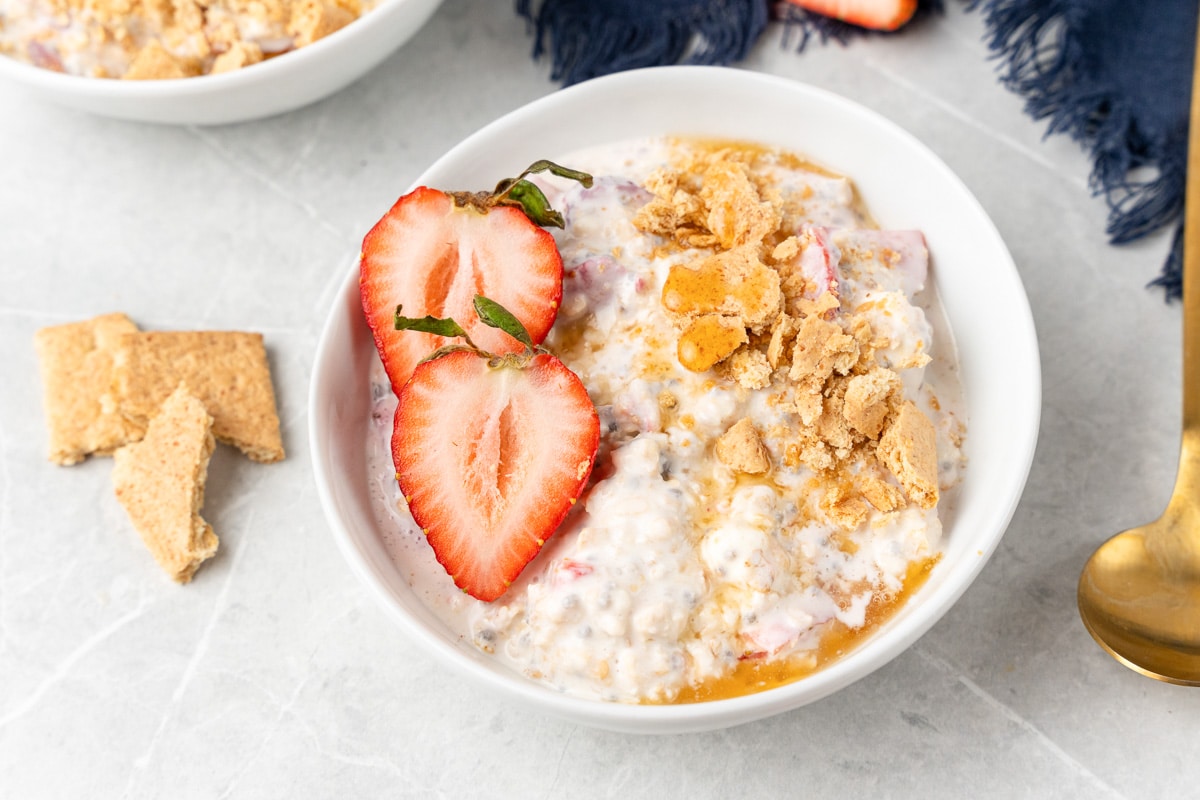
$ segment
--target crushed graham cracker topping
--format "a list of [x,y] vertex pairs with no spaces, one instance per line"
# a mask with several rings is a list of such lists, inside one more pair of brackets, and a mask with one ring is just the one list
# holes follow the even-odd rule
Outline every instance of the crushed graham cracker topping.
[[88,77],[140,80],[174,79],[233,71],[305,46],[346,26],[374,5],[374,0],[0,0],[0,53],[50,70]]
[[[886,364],[876,355],[893,345],[888,331],[876,331],[868,318],[840,297],[838,262],[893,270],[903,259],[897,249],[846,242],[844,253],[829,240],[829,230],[797,224],[806,194],[782,192],[755,166],[773,153],[751,146],[688,143],[670,165],[654,172],[644,185],[653,196],[633,217],[636,229],[664,239],[657,252],[676,256],[662,289],[661,306],[676,322],[679,364],[693,372],[713,374],[748,391],[771,390],[796,417],[795,429],[773,432],[786,440],[779,469],[807,468],[825,478],[820,506],[828,520],[847,531],[860,526],[871,510],[890,514],[911,504],[927,510],[938,501],[936,436],[931,420],[905,396],[899,369],[923,366],[929,359],[921,348],[904,363]],[[760,434],[750,419],[742,419],[716,441],[714,457],[736,473],[763,474],[773,468]]]

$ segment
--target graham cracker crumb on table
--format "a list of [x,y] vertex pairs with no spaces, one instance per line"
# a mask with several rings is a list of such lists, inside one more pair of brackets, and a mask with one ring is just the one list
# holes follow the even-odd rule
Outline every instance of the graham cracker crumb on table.
[[137,326],[124,314],[112,313],[89,320],[44,328],[35,333],[34,342],[39,361],[43,386],[43,400],[49,435],[49,457],[52,462],[63,465],[77,464],[91,454],[104,455],[138,437],[141,430],[126,421],[114,408],[108,395],[113,378],[113,356],[122,335],[138,331]]
[[199,515],[203,504],[208,464],[215,445],[211,430],[212,420],[201,402],[182,385],[169,396],[149,422],[145,436],[140,442],[123,447],[115,452],[112,479],[117,498],[157,563],[178,583],[188,583],[201,563],[216,553],[218,540],[211,526]]

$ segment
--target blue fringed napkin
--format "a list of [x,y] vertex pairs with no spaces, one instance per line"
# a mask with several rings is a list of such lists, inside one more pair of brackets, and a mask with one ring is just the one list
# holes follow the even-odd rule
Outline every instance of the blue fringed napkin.
[[1002,82],[1026,98],[1026,111],[1036,119],[1049,119],[1048,134],[1065,133],[1079,142],[1093,158],[1092,189],[1106,197],[1110,210],[1107,231],[1114,243],[1126,243],[1179,220],[1170,256],[1154,285],[1161,286],[1169,299],[1181,297],[1182,221],[1192,65],[1198,10],[1194,0],[984,0],[976,3],[985,15],[991,47],[1002,63]]
[[[1001,81],[1026,98],[1026,113],[1049,122],[1047,134],[1066,133],[1085,147],[1093,160],[1092,186],[1109,204],[1108,233],[1114,243],[1126,243],[1178,221],[1172,252],[1159,277],[1152,282],[1173,299],[1181,295],[1182,210],[1193,49],[1198,10],[1196,0],[966,0],[986,18],[990,46],[1000,62]],[[516,0],[517,11],[531,22],[534,32],[534,57],[551,56],[552,79],[569,84],[625,69],[674,63],[729,64],[743,59],[773,17],[799,33],[799,49],[813,36],[844,41],[861,30],[770,0],[585,0]],[[940,0],[921,0],[919,14],[940,10]]]

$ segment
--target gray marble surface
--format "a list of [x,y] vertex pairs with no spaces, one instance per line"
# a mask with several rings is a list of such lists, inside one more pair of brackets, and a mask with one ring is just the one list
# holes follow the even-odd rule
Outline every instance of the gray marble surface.
[[[996,81],[978,18],[958,8],[898,36],[791,52],[772,30],[742,66],[823,86],[881,112],[918,136],[963,178],[995,221],[1014,255],[1032,303],[1044,362],[1042,435],[1025,496],[998,551],[964,598],[917,644],[886,667],[825,701],[765,721],[711,734],[646,738],[598,732],[509,707],[449,674],[403,637],[358,585],[336,550],[315,495],[306,434],[307,386],[318,330],[366,229],[418,173],[459,139],[515,107],[555,90],[509,4],[448,0],[421,34],[367,77],[325,102],[272,120],[219,128],[156,127],[112,121],[45,105],[4,84],[0,90],[0,355],[6,374],[0,394],[0,798],[455,797],[1023,797],[1150,798],[1196,796],[1200,692],[1152,682],[1118,665],[1091,643],[1073,603],[1078,570],[1091,550],[1112,532],[1156,517],[1169,495],[1176,462],[1179,419],[1179,308],[1146,287],[1167,252],[1165,235],[1120,250],[1104,243],[1105,206],[1087,189],[1087,162],[1069,141],[1049,139]],[[289,459],[272,467],[253,464],[221,447],[215,459],[204,513],[222,536],[222,551],[182,590],[157,571],[113,497],[107,459],[65,469],[48,464],[33,339],[36,328],[122,309],[146,328],[260,329],[268,338]]]

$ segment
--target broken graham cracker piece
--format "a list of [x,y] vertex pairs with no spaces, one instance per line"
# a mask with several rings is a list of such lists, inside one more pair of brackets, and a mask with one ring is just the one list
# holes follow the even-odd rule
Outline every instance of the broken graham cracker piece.
[[902,383],[898,375],[887,369],[876,367],[868,372],[852,376],[847,383],[843,413],[847,422],[853,429],[873,440],[881,434],[887,414],[890,410],[890,400],[902,390]]
[[771,464],[769,454],[757,430],[749,418],[743,418],[728,429],[716,442],[715,451],[718,460],[735,471],[750,474],[762,474],[769,471]]
[[152,39],[135,55],[122,78],[126,80],[153,80],[176,79],[191,77],[200,74],[198,63],[178,58],[171,53],[156,39]]
[[932,422],[910,401],[905,401],[888,420],[878,443],[876,454],[883,465],[895,476],[910,498],[922,508],[929,509],[937,504],[939,495],[937,473],[936,435]]
[[903,508],[906,504],[906,500],[902,491],[876,475],[863,474],[856,477],[856,486],[867,501],[880,512],[888,513]]
[[757,245],[778,228],[780,223],[780,211],[775,205],[762,199],[756,186],[751,182],[745,164],[721,159],[710,163],[704,174],[699,196],[707,208],[706,226],[717,238],[721,247],[727,250],[745,244]]
[[694,265],[676,265],[671,267],[662,291],[662,303],[667,310],[686,316],[711,313],[742,318],[748,328],[757,333],[767,330],[778,317],[783,304],[778,272],[759,261],[754,246],[744,246],[701,259]]
[[137,332],[137,327],[125,314],[113,313],[85,321],[44,328],[35,333],[35,346],[40,363],[49,436],[49,459],[62,466],[78,463],[91,454],[109,454],[118,447],[138,438],[140,430],[118,413],[107,396],[112,383],[114,350],[123,335]]
[[847,374],[859,360],[858,343],[853,337],[845,333],[837,323],[826,321],[816,315],[803,318],[796,335],[789,376],[793,381],[813,380],[823,382],[836,372],[839,376]]
[[213,421],[202,402],[181,385],[166,400],[147,426],[145,437],[139,442],[121,448],[114,453],[113,483],[117,498],[157,563],[178,583],[187,583],[201,563],[215,554],[219,543],[213,529],[199,514],[204,498],[207,468],[215,443],[211,430]]
[[743,323],[740,317],[727,317],[714,314],[706,314],[692,318],[678,339],[677,356],[681,365],[694,372],[704,372],[727,358],[749,340]]
[[336,2],[329,2],[325,0],[299,0],[292,7],[291,17],[288,26],[288,33],[294,37],[295,47],[303,47],[339,30],[355,20],[356,15],[339,6]]
[[180,383],[185,383],[213,417],[213,434],[219,440],[236,446],[254,461],[267,462],[280,461],[284,456],[271,379],[261,334],[239,332],[156,332],[131,333],[121,337],[114,359],[114,391],[121,414],[140,427],[144,427],[163,402]]
[[734,381],[747,390],[754,391],[767,388],[770,384],[772,379],[772,368],[769,363],[767,355],[760,350],[749,346],[742,346],[721,363],[722,373],[729,379]]
[[263,59],[263,53],[258,43],[237,41],[232,44],[229,49],[214,59],[210,74],[217,74],[234,71],[253,64],[260,63]]

